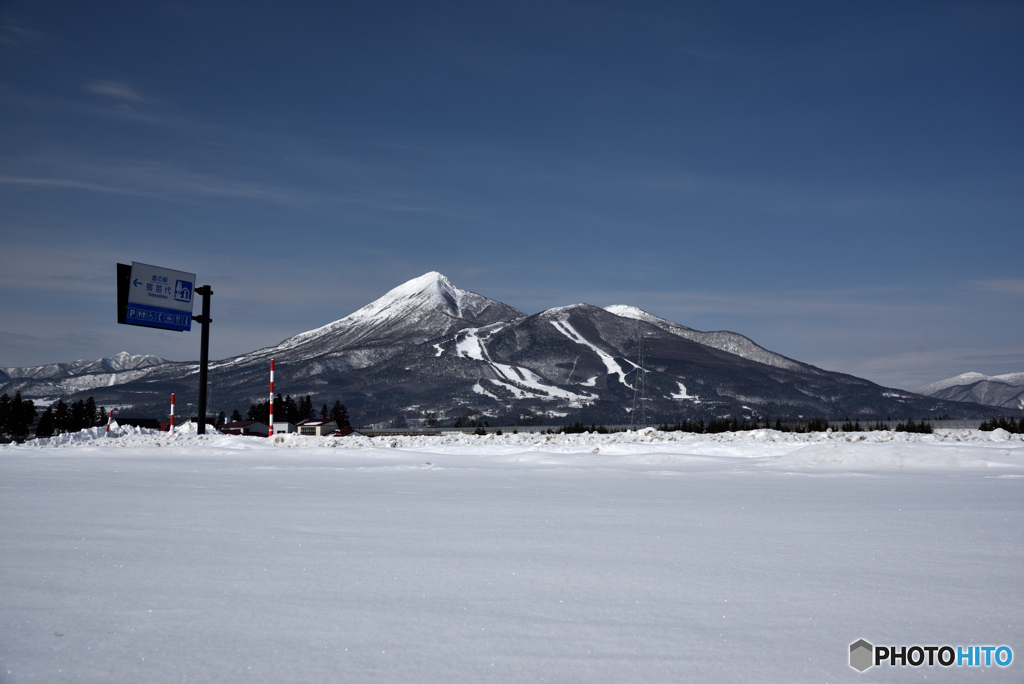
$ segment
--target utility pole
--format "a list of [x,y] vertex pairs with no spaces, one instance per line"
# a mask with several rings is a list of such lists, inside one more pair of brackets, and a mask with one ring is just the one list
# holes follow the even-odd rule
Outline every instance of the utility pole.
[[195,289],[195,293],[203,296],[202,311],[201,316],[193,316],[193,320],[201,324],[201,339],[199,385],[199,423],[197,427],[197,434],[206,434],[207,391],[209,344],[209,327],[211,322],[210,313],[211,299],[213,292],[209,284]]

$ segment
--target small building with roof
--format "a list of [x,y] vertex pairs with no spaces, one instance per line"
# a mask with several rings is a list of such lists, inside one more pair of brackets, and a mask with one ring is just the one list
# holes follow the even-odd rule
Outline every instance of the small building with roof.
[[362,436],[362,433],[350,428],[343,428],[341,429],[337,429],[330,433],[330,436],[335,437],[342,437],[354,435],[357,436]]
[[261,436],[265,437],[269,435],[269,426],[261,422],[249,420],[243,421],[235,421],[223,424],[219,429],[224,434]]
[[297,424],[298,431],[300,435],[311,436],[326,436],[339,429],[337,423],[334,419],[308,419]]

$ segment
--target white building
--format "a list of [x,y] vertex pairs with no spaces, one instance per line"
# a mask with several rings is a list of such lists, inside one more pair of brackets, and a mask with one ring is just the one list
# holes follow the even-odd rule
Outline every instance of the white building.
[[335,420],[329,419],[313,419],[300,422],[297,426],[300,435],[313,436],[327,436],[339,428]]

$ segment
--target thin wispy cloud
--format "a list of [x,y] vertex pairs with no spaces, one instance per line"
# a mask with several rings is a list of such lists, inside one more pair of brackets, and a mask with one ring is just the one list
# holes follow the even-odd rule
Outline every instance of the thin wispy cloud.
[[7,21],[0,25],[0,46],[7,48],[22,49],[27,47],[44,37],[44,33]]
[[[41,188],[66,189],[169,200],[187,197],[202,198],[214,197],[259,200],[276,203],[297,203],[316,199],[316,194],[289,187],[249,181],[212,174],[197,173],[167,165],[138,165],[127,163],[123,165],[93,165],[91,173],[83,174],[101,180],[93,181],[70,177],[0,176],[0,185],[9,185]],[[64,172],[75,172],[70,168],[63,168]],[[340,198],[330,197],[336,201]]]
[[94,94],[108,98],[122,103],[135,104],[144,104],[153,102],[152,99],[143,95],[126,83],[116,81],[104,80],[89,80],[83,86],[85,89]]
[[[792,180],[764,180],[678,167],[655,170],[557,157],[538,159],[527,152],[507,145],[445,138],[370,138],[338,155],[322,152],[324,140],[298,135],[231,128],[174,115],[159,108],[130,106],[156,102],[127,83],[109,80],[91,80],[83,88],[121,106],[92,106],[72,100],[37,104],[86,111],[97,117],[122,119],[140,128],[150,126],[176,132],[187,140],[179,152],[189,156],[213,148],[253,158],[242,162],[246,170],[259,167],[267,157],[276,160],[279,169],[292,173],[288,183],[274,187],[254,187],[230,173],[214,178],[201,178],[191,170],[171,175],[170,182],[146,187],[147,170],[128,169],[124,183],[99,181],[92,172],[81,178],[58,170],[50,177],[43,174],[8,174],[0,183],[58,187],[159,198],[174,195],[243,197],[277,202],[334,200],[400,213],[428,213],[484,222],[495,213],[473,209],[481,201],[461,188],[483,184],[518,192],[555,191],[560,197],[593,196],[631,200],[640,192],[661,203],[697,202],[761,213],[844,216],[892,212],[908,214],[941,203],[951,204],[956,194],[922,195],[871,187],[839,188]],[[619,219],[590,204],[576,203],[572,216],[611,229],[625,228]],[[468,182],[428,192],[423,186],[453,178],[464,178]],[[337,187],[347,188],[343,195],[333,191]]]
[[[9,173],[0,176],[0,185],[59,190],[74,190],[173,201],[210,198],[243,199],[307,209],[321,207],[358,206],[368,210],[420,214],[433,214],[479,220],[462,197],[426,191],[416,183],[426,173],[424,159],[404,157],[370,163],[359,156],[313,154],[307,151],[313,142],[296,138],[266,140],[255,134],[244,149],[235,139],[246,137],[244,132],[234,131],[225,143],[217,138],[191,139],[187,152],[211,160],[211,147],[216,153],[216,161],[203,170],[188,168],[170,156],[160,161],[118,156],[84,158],[77,154],[53,150],[29,156],[0,158],[0,163]],[[251,176],[253,168],[261,168],[257,160],[275,159],[277,166],[257,179]],[[487,172],[478,163],[470,168],[476,176]]]
[[0,176],[0,185],[6,185],[45,188],[56,188],[86,190],[95,192],[138,195],[142,193],[124,188],[119,188],[91,182],[70,179],[29,177]]
[[973,281],[968,285],[973,289],[986,292],[1015,295],[1024,295],[1024,279],[986,279]]

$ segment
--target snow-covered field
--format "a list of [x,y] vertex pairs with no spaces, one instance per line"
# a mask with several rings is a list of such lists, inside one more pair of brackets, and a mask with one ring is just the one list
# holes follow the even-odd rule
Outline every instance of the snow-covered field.
[[[0,682],[663,682],[1022,681],[1024,647],[1024,443],[1018,435],[961,431],[927,435],[880,433],[792,435],[771,431],[701,436],[649,431],[609,435],[534,435],[350,438],[260,438],[158,434],[124,428],[115,439],[85,433],[0,449]],[[1008,668],[876,667],[860,675],[847,665],[849,644],[861,637],[875,644],[1006,644],[1015,650]]]

